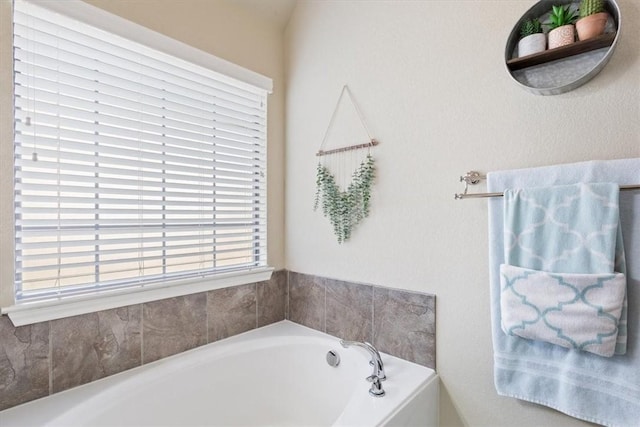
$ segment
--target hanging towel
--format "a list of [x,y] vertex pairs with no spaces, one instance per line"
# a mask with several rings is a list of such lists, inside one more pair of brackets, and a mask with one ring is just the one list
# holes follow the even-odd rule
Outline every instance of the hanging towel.
[[500,269],[501,291],[501,327],[508,334],[591,352],[606,357],[612,356],[618,347],[618,355],[626,352],[626,327],[620,335],[618,326],[623,310],[626,292],[626,277],[622,272],[615,273],[616,257],[620,268],[624,271],[624,253],[619,225],[618,184],[608,183],[582,184],[505,190],[504,195],[504,214],[505,262]]
[[[609,426],[637,426],[640,418],[640,191],[626,191],[619,194],[619,215],[626,260],[627,297],[628,305],[627,318],[628,328],[621,322],[618,327],[627,337],[627,354],[606,357],[537,340],[526,339],[506,334],[501,328],[500,285],[500,265],[505,263],[503,199],[489,199],[490,277],[492,333],[494,353],[494,380],[498,394],[545,405],[577,418]],[[521,188],[606,182],[631,185],[640,183],[640,158],[581,163],[489,173],[487,191],[502,192],[509,188]]]

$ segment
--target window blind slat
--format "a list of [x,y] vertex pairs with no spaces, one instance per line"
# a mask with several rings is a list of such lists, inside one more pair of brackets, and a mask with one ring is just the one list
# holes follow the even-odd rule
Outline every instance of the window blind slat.
[[[142,123],[164,126],[170,128],[208,135],[212,133],[211,120],[215,121],[216,130],[257,138],[263,137],[265,128],[263,124],[255,122],[248,123],[241,120],[203,110],[202,117],[181,115],[165,110],[153,108],[149,108],[141,112],[135,112],[137,120]],[[50,104],[59,105],[60,97],[57,93],[40,89],[20,87],[15,93],[21,97],[20,102],[27,109],[31,108],[35,111],[45,111],[52,108]],[[96,114],[98,109],[101,114],[115,119],[122,118],[123,109],[104,103],[97,105],[95,101],[81,99],[73,96],[73,107],[61,106],[67,110],[87,114]],[[133,112],[124,117],[130,119]]]
[[[208,251],[188,253],[178,253],[170,255],[141,256],[136,258],[136,263],[143,263],[133,268],[117,267],[120,265],[126,265],[132,263],[130,259],[113,259],[101,260],[100,264],[104,269],[101,274],[110,274],[128,272],[136,273],[136,276],[146,270],[160,268],[155,265],[143,265],[154,261],[165,260],[177,260],[187,258],[203,258],[205,259],[180,263],[172,263],[171,266],[182,265],[200,264],[202,263],[213,264],[213,255],[228,255],[223,259],[226,261],[241,259],[247,261],[251,259],[251,255],[243,255],[233,256],[241,250],[229,250],[222,253],[215,253],[212,251]],[[50,267],[38,267],[26,268],[22,271],[26,273],[48,273],[51,275],[40,280],[49,281],[76,277],[77,275],[73,274],[73,270],[89,268],[94,267],[95,262],[77,262],[75,263],[69,263],[62,266],[63,270],[68,271],[69,275],[62,274],[58,275],[57,270]]]
[[[183,175],[183,179],[196,180],[199,174],[205,175],[210,174],[218,170],[221,175],[241,177],[259,173],[261,169],[259,165],[235,165],[228,163],[212,161],[208,162],[197,159],[184,159],[174,158],[174,163],[165,163],[143,159],[137,159],[129,157],[124,157],[111,156],[104,154],[95,156],[93,155],[67,151],[61,152],[51,149],[37,148],[38,155],[46,158],[52,159],[57,156],[60,161],[58,167],[68,170],[77,162],[94,163],[98,162],[103,165],[113,167],[119,166],[136,168],[141,177],[145,171],[158,171],[167,170],[174,173],[179,172],[189,173],[194,175]],[[24,155],[30,152],[29,149]]]
[[[125,201],[115,198],[102,198],[98,200],[94,198],[89,198],[62,196],[42,196],[44,195],[33,196],[29,195],[23,196],[18,199],[21,203],[67,203],[75,205],[84,203],[90,205],[100,204],[101,205],[109,205],[113,206],[122,205],[129,207],[133,205],[137,204],[137,199],[129,199]],[[247,205],[241,201],[237,202],[233,202],[227,197],[226,200],[230,201],[218,202],[213,201],[205,202],[195,202],[188,204],[192,206],[206,208],[206,207],[217,208],[230,208],[247,207]],[[174,206],[181,207],[186,205],[182,201],[176,200],[144,200],[144,206]],[[261,203],[256,202],[251,205],[251,209],[255,205],[257,208],[265,205]]]
[[[173,156],[178,160],[182,159],[205,158],[206,162],[198,162],[209,168],[211,161],[239,163],[243,161],[253,164],[263,165],[264,161],[261,157],[265,153],[258,145],[254,145],[255,149],[249,152],[241,147],[235,150],[227,148],[228,141],[219,141],[225,145],[217,143],[199,144],[189,140],[193,148],[187,149],[165,143],[155,143],[128,138],[79,131],[49,127],[41,127],[32,131],[25,125],[19,123],[15,125],[17,133],[15,138],[18,151],[31,150],[35,147],[46,147],[65,152],[86,152],[103,154],[107,153],[124,156],[135,151],[135,155],[129,156],[137,158],[141,156],[145,156],[150,159],[158,159],[158,156]],[[101,144],[103,153],[95,148],[96,144]],[[174,139],[167,139],[168,142],[174,142]],[[37,132],[35,136],[29,132]],[[164,162],[171,159],[163,158]]]
[[[134,200],[138,203],[147,199],[152,200],[163,197],[175,197],[185,201],[194,199],[198,203],[204,198],[212,198],[230,200],[243,200],[248,203],[252,203],[256,200],[264,201],[264,197],[257,196],[260,194],[249,189],[243,191],[238,189],[234,191],[225,190],[215,187],[192,186],[194,190],[188,192],[170,191],[176,189],[173,185],[167,184],[165,189],[155,190],[148,190],[146,184],[142,184],[144,189],[140,188],[136,189],[113,188],[102,186],[99,189],[101,195],[133,196],[136,198],[128,198],[122,202],[130,202]],[[88,194],[96,195],[96,186],[62,185],[51,181],[45,184],[41,183],[32,184],[23,182],[21,185],[23,192],[53,193],[57,192],[61,193]],[[135,182],[132,181],[129,185],[134,186]]]
[[[231,109],[219,106],[210,109],[188,107],[180,105],[164,99],[161,107],[150,102],[144,102],[144,109],[138,108],[141,104],[140,96],[135,100],[128,99],[129,92],[116,87],[108,86],[101,83],[71,75],[66,75],[59,71],[57,80],[52,81],[40,79],[35,82],[23,73],[15,75],[16,82],[25,86],[16,87],[15,92],[23,97],[24,103],[28,103],[30,98],[37,95],[41,99],[51,99],[56,100],[59,92],[78,101],[86,101],[95,104],[95,97],[99,96],[100,105],[106,108],[115,105],[120,107],[121,113],[151,113],[161,117],[166,116],[179,120],[196,123],[204,123],[208,120],[216,120],[216,124],[229,122],[242,126],[260,127],[263,131],[266,122],[264,114],[251,115]],[[34,68],[34,66],[27,67],[24,63],[16,63],[16,70]]]
[[[219,261],[236,268],[244,266],[249,267],[255,267],[256,263],[250,260],[249,262],[250,256],[238,256],[225,258]],[[101,275],[109,275],[127,273],[133,273],[128,276],[141,277],[136,281],[148,283],[140,273],[144,272],[145,268],[137,267],[139,268],[125,269],[114,269],[111,271],[102,272]],[[40,282],[45,281],[52,282],[56,282],[67,279],[74,279],[79,276],[75,273],[71,272],[68,274],[63,274],[55,273],[48,277],[40,278],[36,281]],[[170,267],[175,269],[176,267],[191,266],[194,264],[200,264],[200,262],[192,261],[194,262],[172,262]],[[200,269],[201,274],[207,273],[211,274],[213,269]],[[106,286],[108,282],[99,287],[101,287],[108,291],[111,288]],[[226,269],[218,269],[222,271],[229,271]],[[153,268],[147,267],[147,271]],[[187,271],[192,271],[195,269],[192,268]],[[236,261],[242,261],[239,263]]]
[[[223,91],[235,96],[240,96],[249,100],[259,98],[255,90],[244,89],[238,81],[231,80],[219,74],[171,56],[129,42],[119,43],[114,35],[108,42],[100,32],[96,32],[90,27],[85,27],[79,30],[77,25],[69,23],[65,24],[64,17],[57,16],[52,23],[51,17],[37,17],[32,14],[27,16],[17,9],[14,16],[14,24],[17,28],[14,45],[22,46],[21,40],[25,40],[24,46],[32,46],[38,42],[49,44],[48,50],[54,47],[58,50],[68,49],[72,51],[82,50],[87,51],[87,47],[92,47],[85,55],[91,57],[102,54],[110,54],[105,63],[112,64],[132,63],[144,68],[139,71],[146,75],[158,76],[162,79],[180,79],[181,86],[190,87],[198,87],[204,91],[210,90]],[[216,79],[211,79],[210,74],[218,74]],[[20,37],[26,33],[28,37]],[[50,40],[56,40],[54,45]]]
[[[167,152],[154,152],[144,149],[146,145],[129,140],[120,141],[118,146],[108,145],[103,140],[113,140],[113,138],[97,138],[104,142],[98,149],[96,143],[76,142],[69,138],[63,138],[41,137],[32,142],[43,157],[52,157],[57,156],[60,161],[73,160],[107,164],[118,164],[121,159],[137,162],[137,169],[141,176],[145,169],[154,170],[172,170],[179,165],[188,165],[194,168],[191,173],[211,174],[216,168],[223,169],[228,169],[235,172],[258,172],[264,165],[264,160],[255,160],[260,155],[255,153],[252,157],[231,156],[214,152],[191,152],[167,148]],[[30,144],[25,141],[24,146],[28,152]],[[197,181],[197,175],[193,175],[191,179]],[[23,138],[17,138],[17,141],[22,142]],[[59,132],[68,136],[68,132]],[[200,172],[197,167],[201,167]],[[138,145],[139,149],[134,148]]]
[[52,215],[59,215],[63,217],[70,215],[76,215],[74,217],[103,215],[106,219],[118,216],[125,217],[132,215],[140,215],[144,216],[157,215],[163,215],[167,216],[176,215],[187,215],[200,214],[218,218],[227,216],[231,218],[245,218],[249,216],[253,219],[258,213],[260,218],[263,218],[265,205],[261,207],[252,206],[243,210],[210,210],[198,209],[152,209],[148,207],[143,207],[140,209],[125,209],[120,207],[114,208],[97,208],[89,206],[85,208],[73,207],[21,207],[19,212],[20,216],[49,217]]
[[[54,249],[56,252],[62,248],[76,248],[80,247],[89,248],[95,247],[97,243],[95,239],[75,240],[49,242],[45,241],[24,242],[17,246],[21,251],[28,250]],[[120,247],[121,245],[138,244],[143,243],[148,244],[164,242],[176,242],[190,240],[182,236],[160,236],[158,237],[145,237],[143,240],[138,237],[134,238],[113,238],[100,240],[99,247]],[[226,243],[225,239],[255,238],[252,233],[229,233],[228,234],[217,236],[216,248],[219,248],[229,244],[234,244],[236,242]],[[259,245],[261,243],[256,243],[255,239],[252,239],[253,244]],[[24,253],[20,253],[19,256],[24,256]]]
[[[252,144],[263,135],[262,131],[240,126],[228,125],[216,122],[215,128],[211,128],[211,121],[204,125],[196,124],[174,120],[166,116],[157,116],[141,113],[126,117],[120,117],[116,115],[112,115],[109,111],[116,113],[113,108],[107,105],[75,99],[67,104],[73,104],[73,106],[63,105],[59,96],[41,91],[32,99],[26,98],[25,108],[30,107],[36,112],[32,118],[32,125],[37,125],[41,122],[33,121],[37,118],[59,115],[92,122],[99,118],[102,119],[100,123],[130,129],[142,130],[159,135],[168,135],[197,141],[201,139],[207,140],[216,136],[223,138],[232,139],[237,136],[242,139],[236,139]],[[42,95],[51,94],[50,100],[43,102]],[[51,123],[45,121],[41,124]]]
[[[65,251],[65,258],[69,259],[73,259],[85,257],[93,257],[97,255],[106,256],[123,255],[123,257],[130,260],[132,255],[139,254],[140,251],[138,247],[131,246],[126,248],[106,249],[102,248],[99,250]],[[172,243],[171,246],[165,246],[159,245],[153,246],[149,244],[145,247],[145,252],[150,253],[170,249],[174,251],[191,250],[194,252],[198,252],[202,250],[209,250],[211,247],[211,239],[201,243],[195,244],[178,244]],[[43,254],[33,254],[29,255],[29,260],[44,260],[51,259],[55,260],[59,257],[57,253],[45,253]],[[218,249],[209,252],[215,255],[219,255],[237,251],[237,248],[224,249],[224,245],[220,245]],[[233,246],[240,246],[254,248],[255,242],[251,239],[246,240],[237,240]],[[22,256],[17,261],[23,261]]]
[[[257,176],[251,177],[247,180],[216,178],[209,176],[200,176],[195,179],[188,179],[188,176],[180,175],[181,182],[177,182],[177,175],[157,173],[144,172],[144,188],[161,188],[170,187],[174,189],[178,188],[188,190],[199,190],[203,185],[214,187],[219,191],[256,191],[255,187]],[[132,177],[140,178],[139,172],[135,171],[128,175],[124,175],[120,169],[116,172],[110,170],[110,175],[117,173],[125,178],[109,176],[105,173],[96,172],[90,175],[78,173],[73,174],[65,173],[57,173],[57,169],[53,167],[54,172],[46,172],[39,170],[27,170],[23,168],[16,171],[16,178],[24,182],[36,182],[48,184],[52,177],[52,173],[62,182],[77,182],[90,179],[93,184],[107,186],[111,185],[126,186],[132,185]],[[138,181],[134,180],[137,186]]]
[[16,0],[14,21],[15,237],[15,279],[17,300],[24,302],[127,287],[138,287],[173,280],[266,266],[266,94],[265,90],[95,28],[27,2]]
[[[224,179],[226,183],[242,185],[253,185],[264,180],[262,172],[253,172],[231,171],[220,167],[216,169],[217,173],[214,178],[211,174],[212,169],[205,170],[193,167],[188,167],[176,165],[171,165],[171,170],[156,168],[152,169],[142,168],[139,162],[131,162],[122,159],[117,165],[95,165],[95,158],[86,159],[86,164],[78,163],[73,163],[73,172],[94,173],[99,176],[117,176],[140,177],[140,169],[144,169],[144,177],[150,180],[155,179],[167,180],[167,182],[178,181],[191,181],[195,175],[199,181],[205,183],[216,183],[218,179]],[[15,159],[15,164],[19,172],[28,168],[45,171],[58,170],[60,165],[54,161],[38,160],[36,167],[29,157]],[[23,146],[22,157],[34,152],[33,146],[30,150]]]
[[[169,101],[176,107],[177,112],[186,108],[197,110],[206,105],[219,105],[229,111],[237,112],[249,116],[261,116],[260,103],[256,106],[239,103],[223,98],[218,94],[208,96],[200,91],[194,92],[193,97],[185,96],[184,90],[179,93],[174,92],[180,89],[166,81],[154,81],[147,76],[143,80],[140,75],[124,69],[118,74],[105,75],[104,72],[109,70],[97,70],[80,66],[77,62],[68,62],[20,49],[15,52],[15,58],[20,61],[16,63],[16,71],[22,71],[28,67],[37,72],[32,73],[42,79],[41,88],[46,87],[46,81],[61,81],[59,73],[68,74],[67,81],[73,76],[73,81],[81,84],[88,89],[92,88],[101,93],[114,96],[130,93],[138,93],[138,98],[147,97],[146,103],[153,105],[158,100]],[[73,55],[66,55],[68,61],[81,60]],[[102,68],[108,68],[103,65],[86,63],[86,67],[92,66]],[[130,66],[135,69],[135,63]],[[155,82],[156,86],[152,86]]]
[[[51,110],[48,115],[46,112],[35,113],[30,119],[31,124],[27,126],[26,122],[17,122],[16,131],[28,134],[35,132],[36,127],[43,135],[50,135],[61,136],[68,135],[72,138],[85,139],[94,138],[94,141],[109,139],[100,134],[111,135],[118,135],[129,140],[142,142],[146,141],[177,145],[186,140],[192,141],[196,144],[208,141],[218,141],[222,144],[236,143],[239,149],[250,149],[260,142],[259,138],[249,137],[220,130],[212,129],[209,134],[198,134],[140,122],[137,128],[127,127],[131,122],[104,117],[104,122],[90,122],[92,118],[85,112],[78,114],[75,120],[67,117],[53,115]],[[62,114],[66,108],[62,107],[56,114]],[[92,116],[98,116],[100,112],[94,112]]]
[[51,227],[23,227],[19,234],[24,238],[33,237],[49,237],[54,231],[58,237],[95,235],[97,236],[150,234],[183,232],[181,233],[193,232],[197,235],[211,231],[223,231],[227,230],[234,231],[240,229],[244,230],[247,229],[249,233],[253,232],[257,225],[251,225],[243,227],[233,226],[226,224],[209,224],[203,223],[192,226],[180,224],[163,223],[165,224],[153,225],[141,224],[137,226],[123,226],[103,225],[97,231],[94,226],[82,228],[75,224],[71,225],[66,224],[64,228],[55,226]]

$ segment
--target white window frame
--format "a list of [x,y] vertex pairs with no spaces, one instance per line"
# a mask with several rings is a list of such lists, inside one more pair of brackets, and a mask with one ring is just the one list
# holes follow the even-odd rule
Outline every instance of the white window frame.
[[[142,288],[128,288],[108,291],[95,295],[84,295],[16,305],[14,283],[0,283],[0,303],[2,315],[7,313],[16,326],[135,304],[231,286],[268,280],[273,269],[268,267],[258,267],[251,269],[217,274],[204,278],[181,279],[169,281]],[[78,0],[70,0],[62,2],[53,2],[45,0],[18,0],[32,3],[106,31],[142,44],[159,51],[215,71],[263,90],[267,93],[272,93],[272,83],[271,79],[148,29]]]

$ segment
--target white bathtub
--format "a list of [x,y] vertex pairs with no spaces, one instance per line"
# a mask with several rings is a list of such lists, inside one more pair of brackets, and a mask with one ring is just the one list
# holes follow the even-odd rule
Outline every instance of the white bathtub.
[[[283,321],[152,363],[85,385],[0,412],[0,426],[224,426],[436,426],[438,421],[438,378],[433,370],[382,353],[388,379],[382,383],[387,394],[383,397],[372,397],[368,392],[370,385],[364,378],[372,373],[368,354],[360,348],[342,348],[336,338],[287,321]],[[330,349],[338,352],[342,362],[335,369],[326,363],[326,354]]]

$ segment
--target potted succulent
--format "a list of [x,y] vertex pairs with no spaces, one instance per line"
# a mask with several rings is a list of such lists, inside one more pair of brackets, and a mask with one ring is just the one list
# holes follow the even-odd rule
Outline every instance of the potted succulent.
[[582,0],[579,9],[579,15],[580,19],[575,23],[579,40],[584,40],[602,35],[604,32],[609,16],[605,8],[605,0]]
[[550,30],[548,34],[548,41],[549,49],[555,48],[573,43],[575,40],[575,29],[574,24],[577,20],[578,16],[574,10],[571,10],[571,4],[563,7],[562,5],[557,6],[553,5],[549,17],[550,21],[546,24],[550,26]]
[[543,31],[541,23],[538,18],[532,18],[534,19],[527,20],[522,23],[520,30],[520,35],[521,39],[518,43],[518,57],[522,57],[543,51],[546,49],[546,36]]

